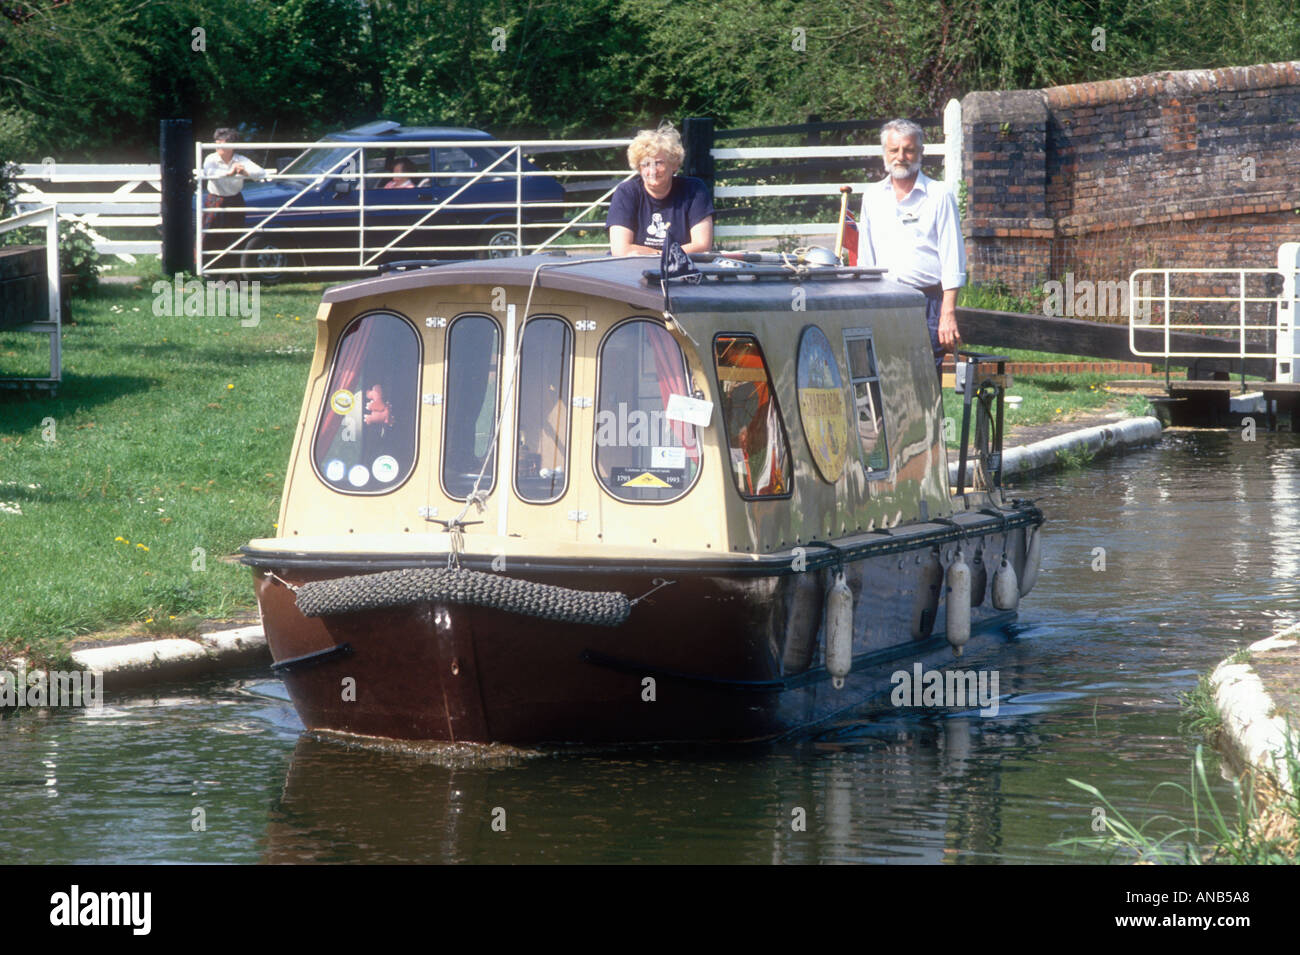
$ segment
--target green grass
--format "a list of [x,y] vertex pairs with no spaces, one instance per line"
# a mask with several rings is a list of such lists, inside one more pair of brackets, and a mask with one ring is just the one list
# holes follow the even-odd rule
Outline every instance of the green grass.
[[[1166,782],[1156,787],[1157,791],[1167,788],[1183,795],[1190,819],[1161,813],[1136,823],[1122,814],[1095,786],[1073,779],[1066,781],[1095,798],[1103,810],[1103,831],[1094,837],[1066,839],[1053,846],[1095,852],[1113,860],[1152,864],[1295,864],[1300,858],[1297,854],[1296,824],[1300,822],[1300,806],[1294,794],[1273,804],[1263,817],[1255,817],[1256,794],[1250,780],[1233,782],[1233,807],[1227,816],[1219,807],[1207,777],[1202,745],[1196,746],[1188,785]],[[1293,740],[1289,755],[1293,774],[1300,766]]]
[[[1181,795],[1188,814],[1181,819],[1166,813],[1154,815],[1137,824],[1116,809],[1096,787],[1071,778],[1066,781],[1095,798],[1104,811],[1102,831],[1094,837],[1066,839],[1054,845],[1075,851],[1086,850],[1124,861],[1160,864],[1295,864],[1300,862],[1300,775],[1300,740],[1289,733],[1283,758],[1292,785],[1290,792],[1282,791],[1271,778],[1261,778],[1252,772],[1232,782],[1232,807],[1227,815],[1220,809],[1207,777],[1202,743],[1195,746],[1188,785],[1161,783],[1155,790],[1170,789]],[[1182,728],[1215,741],[1223,729],[1222,716],[1217,709],[1209,679],[1202,675],[1196,688],[1181,697],[1185,718]],[[1229,659],[1237,663],[1247,651],[1240,651]]]
[[[259,326],[245,329],[237,318],[155,317],[148,279],[140,286],[103,286],[93,298],[74,301],[75,325],[64,330],[64,379],[56,397],[0,395],[0,554],[8,598],[0,604],[0,654],[57,655],[69,637],[133,621],[185,628],[193,616],[216,617],[254,606],[248,569],[222,561],[251,537],[273,535],[286,462],[314,342],[314,319],[320,285],[262,289]],[[45,372],[44,336],[0,332],[0,374]],[[196,547],[204,549],[204,569],[198,571]]]

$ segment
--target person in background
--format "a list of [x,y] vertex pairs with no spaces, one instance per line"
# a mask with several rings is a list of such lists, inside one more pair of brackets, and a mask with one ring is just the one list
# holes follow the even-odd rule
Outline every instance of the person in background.
[[399,159],[394,162],[392,170],[395,177],[386,182],[382,188],[415,188],[417,184],[409,177],[415,170],[413,163],[406,159]]
[[654,130],[641,130],[628,147],[628,164],[640,177],[622,182],[612,195],[606,224],[609,234],[612,255],[646,254],[659,255],[667,238],[678,242],[686,253],[709,251],[713,242],[713,206],[706,184],[698,178],[676,175],[685,154],[680,135],[671,125],[665,124]]
[[920,125],[898,118],[882,126],[881,139],[887,178],[866,188],[858,225],[859,234],[858,267],[886,267],[888,278],[919,289],[927,297],[926,319],[937,368],[941,365],[945,351],[956,352],[961,343],[956,317],[957,290],[966,282],[965,250],[956,198],[944,183],[930,179],[921,170],[923,135]]
[[[203,164],[203,173],[206,183],[204,229],[244,228],[246,214],[238,208],[244,205],[242,190],[245,179],[261,179],[267,174],[263,168],[225,144],[233,142],[237,135],[234,129],[223,127],[214,132],[213,141],[218,144],[217,149],[206,157]],[[224,248],[235,238],[229,234],[215,236],[214,243]]]

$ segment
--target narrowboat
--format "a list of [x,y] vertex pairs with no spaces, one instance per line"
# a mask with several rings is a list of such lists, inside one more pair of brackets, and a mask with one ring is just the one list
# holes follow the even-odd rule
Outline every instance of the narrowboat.
[[744,261],[705,254],[682,276],[651,259],[544,255],[403,269],[326,290],[317,314],[315,351],[288,467],[276,535],[244,546],[274,664],[308,730],[405,740],[520,744],[766,740],[801,731],[888,691],[891,670],[951,663],[967,644],[993,646],[1036,577],[1042,514],[1032,503],[1005,499],[997,481],[1005,377],[977,356],[965,356],[965,416],[958,486],[950,486],[941,395],[925,327],[923,296],[873,271],[751,253]]

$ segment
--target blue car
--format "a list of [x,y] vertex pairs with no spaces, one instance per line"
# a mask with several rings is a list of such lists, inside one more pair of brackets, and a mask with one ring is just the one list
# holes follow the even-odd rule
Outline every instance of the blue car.
[[[524,223],[562,221],[562,209],[535,206],[564,201],[565,189],[554,177],[537,175],[516,178],[516,155],[482,130],[451,127],[407,127],[383,120],[329,136],[278,171],[283,178],[261,183],[247,181],[243,193],[246,206],[257,208],[246,213],[245,225],[250,231],[263,222],[264,228],[249,235],[237,248],[240,269],[304,266],[328,271],[333,267],[365,265],[370,268],[400,259],[439,259],[471,256],[494,258],[518,254],[515,205],[518,189],[522,189]],[[361,157],[349,143],[382,141],[391,145],[364,148],[365,178],[357,176]],[[477,252],[413,251],[418,246],[482,246]],[[249,276],[270,284],[300,273],[250,272]],[[538,228],[523,231],[524,244],[540,242],[546,233]],[[434,147],[406,145],[418,141],[456,141],[459,145]],[[421,221],[431,208],[459,191],[443,210]],[[537,173],[538,168],[525,159],[521,171]],[[457,229],[419,227],[459,225]],[[364,213],[364,251],[360,251]],[[344,175],[319,178],[330,172]]]

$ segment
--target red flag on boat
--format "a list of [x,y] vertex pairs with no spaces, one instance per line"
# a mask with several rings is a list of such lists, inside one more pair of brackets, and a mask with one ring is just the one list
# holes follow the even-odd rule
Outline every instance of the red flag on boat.
[[852,212],[846,210],[843,234],[843,250],[847,255],[847,264],[852,267],[857,265],[859,242],[859,235],[855,217]]

